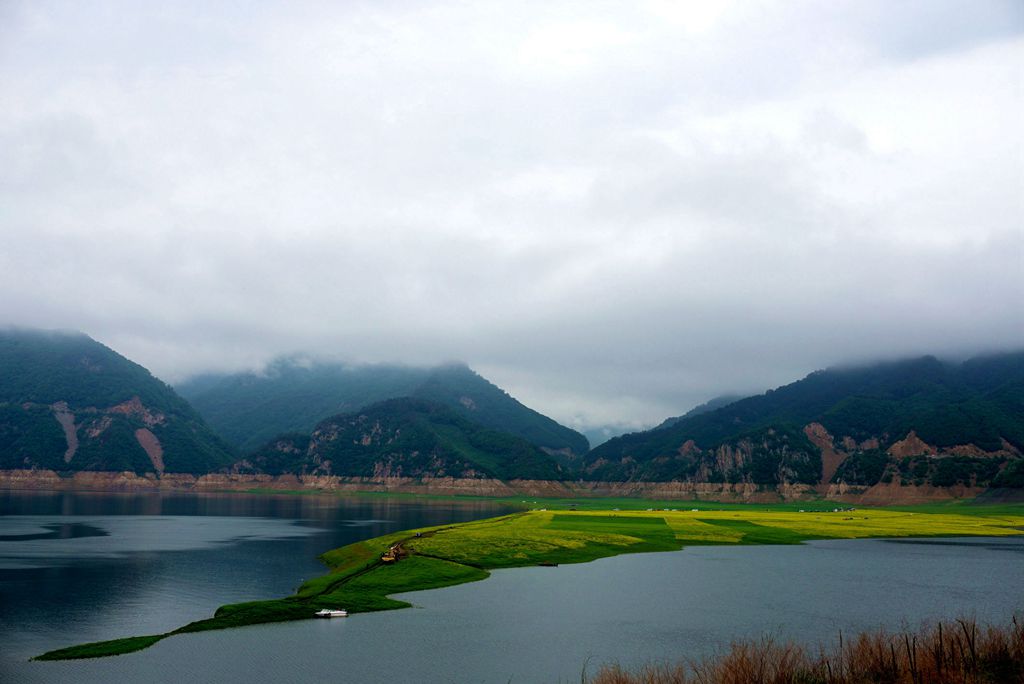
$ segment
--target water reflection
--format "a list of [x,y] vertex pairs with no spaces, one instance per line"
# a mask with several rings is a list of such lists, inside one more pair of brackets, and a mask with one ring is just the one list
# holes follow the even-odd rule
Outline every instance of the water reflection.
[[363,512],[377,512],[371,516],[384,520],[394,520],[395,512],[424,511],[456,510],[469,513],[509,509],[492,501],[471,499],[440,502],[406,497],[310,495],[185,492],[38,492],[0,491],[0,516],[19,515],[52,515],[73,516],[96,515],[131,515],[140,516],[181,515],[285,518],[290,519],[334,519],[332,513],[341,510],[360,512],[358,518],[364,518]]
[[[106,530],[84,523],[52,523],[40,525],[41,529],[48,530],[43,532],[26,532],[19,534],[12,534],[8,533],[0,534],[0,542],[29,541],[47,539],[66,539],[97,536],[108,536],[109,534]],[[0,530],[8,531],[11,526],[0,524]]]
[[476,519],[507,513],[510,508],[485,501],[429,502],[404,498],[172,493],[0,492],[0,644],[0,682],[12,667],[43,651],[82,642],[166,631],[207,616],[224,603],[284,596],[292,593],[301,581],[324,573],[325,569],[316,558],[328,549],[401,529]]

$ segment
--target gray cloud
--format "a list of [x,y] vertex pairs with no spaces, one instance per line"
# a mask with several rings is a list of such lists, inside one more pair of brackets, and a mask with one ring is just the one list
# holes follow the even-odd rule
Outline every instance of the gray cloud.
[[573,424],[653,424],[722,392],[762,390],[835,362],[924,353],[954,353],[1024,345],[1024,135],[1021,131],[1024,13],[1015,2],[850,3],[516,3],[188,4],[156,9],[132,3],[4,3],[0,11],[0,322],[84,330],[172,381],[203,370],[250,368],[295,349],[353,360],[425,363],[462,358],[532,406]]

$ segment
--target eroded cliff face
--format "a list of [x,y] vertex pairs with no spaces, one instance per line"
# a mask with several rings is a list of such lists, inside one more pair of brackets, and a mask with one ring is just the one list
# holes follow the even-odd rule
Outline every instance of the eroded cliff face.
[[910,457],[924,455],[934,455],[938,453],[936,447],[929,445],[919,438],[915,431],[911,430],[904,439],[895,442],[885,451],[890,455],[896,457]]
[[151,411],[144,405],[138,396],[133,396],[131,399],[107,409],[106,413],[111,414],[119,414],[134,418],[141,421],[148,427],[152,427],[156,425],[162,425],[166,423],[166,417],[163,413]]
[[[814,422],[804,427],[803,432],[813,444],[821,450],[822,470],[820,483],[829,483],[839,467],[848,456],[847,452],[836,449],[835,440],[822,424]],[[856,449],[856,443],[850,438],[846,438],[845,444],[850,441]]]
[[165,468],[163,460],[163,448],[159,440],[153,432],[146,428],[140,428],[135,430],[134,435],[136,440],[146,453],[158,474],[163,474]]
[[[63,459],[65,463],[74,467],[79,465],[76,458],[89,460],[88,468],[102,467],[106,462],[103,452],[110,448],[109,442],[116,442],[115,448],[124,451],[126,446],[124,435],[113,435],[120,428],[129,427],[134,439],[134,446],[140,447],[157,473],[162,473],[165,468],[163,458],[163,445],[150,428],[167,425],[167,419],[164,414],[148,409],[137,395],[129,400],[110,407],[90,406],[72,409],[66,401],[58,401],[48,407],[63,432],[66,443]],[[26,411],[39,407],[31,403],[21,405]]]
[[701,447],[694,439],[688,438],[677,445],[666,439],[664,432],[652,436],[649,443],[634,438],[635,446],[630,445],[615,451],[605,450],[611,459],[595,454],[584,469],[583,476],[593,481],[648,482],[679,482],[701,484],[738,484],[767,485],[814,484],[819,482],[821,469],[819,449],[801,432],[786,426],[760,428],[733,439]]
[[31,402],[0,402],[0,469],[35,469],[147,473],[182,472],[201,473],[222,468],[234,459],[226,446],[184,405],[163,411],[148,405],[135,395],[128,400],[111,405],[75,404],[62,400],[47,403]]
[[378,403],[354,413],[335,416],[321,421],[309,435],[296,434],[280,436],[235,465],[233,473],[265,473],[275,475],[359,477],[375,481],[414,479],[488,480],[527,477],[538,479],[558,479],[566,470],[556,458],[528,441],[512,434],[496,432],[466,419],[445,405],[416,398],[400,398]]
[[[617,461],[599,458],[592,461],[586,473],[594,478],[649,481],[664,480],[695,485],[722,483],[745,485],[774,486],[780,493],[795,486],[814,485],[826,488],[830,484],[867,487],[894,483],[898,486],[982,489],[989,486],[1019,487],[1017,469],[1024,470],[1024,454],[1003,438],[1000,448],[987,451],[975,444],[962,444],[942,447],[927,443],[913,430],[901,436],[879,435],[857,440],[847,435],[833,435],[822,423],[811,422],[794,435],[792,430],[770,427],[704,450],[692,439],[687,439],[672,451],[666,445],[665,454],[644,460],[627,452]],[[890,499],[884,487],[878,497]]]
[[231,472],[238,475],[266,473],[283,476],[287,474],[302,478],[326,478],[359,475],[369,481],[404,481],[412,478],[447,479],[487,479],[486,475],[451,451],[443,448],[433,439],[403,440],[410,430],[400,425],[386,425],[378,420],[368,420],[362,414],[351,417],[331,419],[320,424],[310,437],[280,438],[233,466]]
[[[77,451],[79,445],[74,413],[68,407],[67,402],[56,402],[51,407],[54,416],[63,431],[67,445],[63,458],[65,463],[70,463]],[[23,405],[24,409],[31,408],[31,404]]]
[[1022,452],[1003,438],[1000,449],[988,451],[974,444],[962,444],[942,447],[927,443],[912,429],[903,437],[884,435],[859,442],[848,436],[834,437],[820,423],[812,423],[804,428],[805,435],[821,450],[823,467],[821,485],[868,487],[873,493],[864,495],[890,502],[897,491],[908,493],[907,486],[915,487],[916,497],[927,499],[933,490],[982,490],[1008,479],[1003,474],[1021,466]]

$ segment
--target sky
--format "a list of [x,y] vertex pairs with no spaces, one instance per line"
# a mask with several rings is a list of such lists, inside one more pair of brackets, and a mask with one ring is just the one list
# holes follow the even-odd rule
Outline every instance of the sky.
[[763,391],[829,365],[930,354],[953,356],[1024,345],[1024,2],[965,0],[514,2],[63,2],[0,0],[0,324],[81,330],[173,383],[199,372],[256,369],[277,355],[299,352],[352,362],[466,363],[528,405],[573,426],[649,426],[722,393]]

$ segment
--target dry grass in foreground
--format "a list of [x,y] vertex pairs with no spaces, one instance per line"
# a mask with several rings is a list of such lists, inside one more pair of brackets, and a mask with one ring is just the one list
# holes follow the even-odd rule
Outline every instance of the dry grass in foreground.
[[650,665],[631,673],[616,666],[606,666],[588,684],[1024,684],[1024,628],[1020,616],[1015,616],[1008,627],[980,626],[972,619],[959,619],[925,627],[917,632],[890,633],[885,631],[859,634],[854,640],[841,639],[831,648],[824,647],[814,653],[791,643],[780,643],[768,636],[758,641],[734,643],[728,651],[719,657],[687,662],[676,666]]

